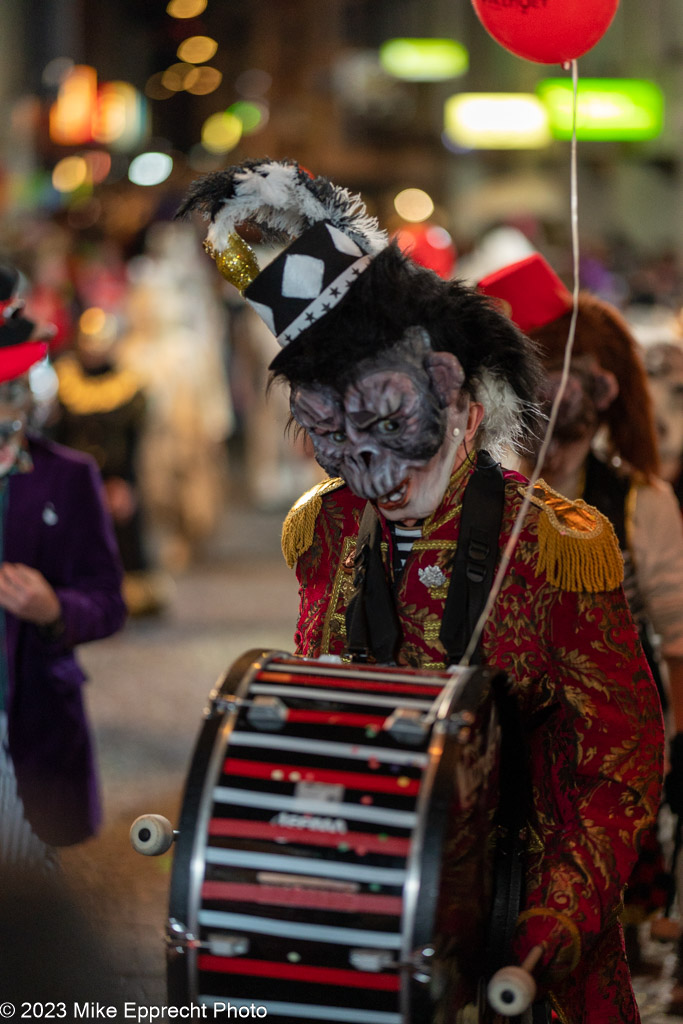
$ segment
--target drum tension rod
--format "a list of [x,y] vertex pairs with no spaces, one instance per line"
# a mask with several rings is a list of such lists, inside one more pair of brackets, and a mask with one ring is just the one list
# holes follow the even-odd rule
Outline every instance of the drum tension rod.
[[232,695],[215,697],[212,701],[210,714],[223,713],[234,713],[247,708],[247,719],[253,727],[269,731],[274,731],[279,729],[287,722],[288,708],[278,696],[257,696],[252,699],[243,699]]
[[397,742],[415,746],[422,744],[427,737],[428,725],[423,714],[415,709],[398,707],[386,720],[383,727],[392,737]]

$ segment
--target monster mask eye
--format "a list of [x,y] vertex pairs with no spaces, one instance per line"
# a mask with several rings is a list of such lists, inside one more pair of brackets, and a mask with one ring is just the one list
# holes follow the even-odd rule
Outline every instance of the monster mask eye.
[[386,436],[394,434],[400,431],[400,424],[396,419],[389,417],[378,420],[376,428],[379,433]]

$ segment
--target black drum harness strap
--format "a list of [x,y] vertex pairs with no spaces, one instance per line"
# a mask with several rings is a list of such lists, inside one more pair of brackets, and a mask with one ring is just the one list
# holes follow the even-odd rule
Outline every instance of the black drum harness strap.
[[[504,504],[505,483],[501,467],[485,450],[478,453],[476,467],[464,492],[459,537],[439,636],[446,653],[446,664],[459,664],[483,610],[495,576]],[[487,977],[509,960],[511,939],[523,898],[525,841],[523,832],[528,819],[530,784],[525,754],[526,745],[515,699],[507,689],[501,686],[496,694],[502,734],[499,807],[496,816],[497,842],[494,870],[494,890],[487,953]],[[354,594],[346,613],[348,651],[354,660],[364,661],[371,657],[381,663],[393,663],[401,635],[395,600],[382,560],[380,519],[369,501],[361,518],[355,558]],[[540,1004],[533,1009],[534,1024],[547,1021],[545,1006]],[[480,638],[469,664],[480,664],[482,655]]]
[[[499,539],[504,503],[504,480],[500,466],[486,451],[479,451],[475,469],[464,493],[459,542],[457,548],[440,633],[448,664],[457,664],[462,657],[484,606],[494,578],[499,550]],[[354,595],[348,607],[346,616],[348,651],[355,660],[366,660],[371,656],[379,663],[393,663],[400,638],[400,628],[394,599],[382,559],[380,521],[372,504],[368,502],[361,519],[355,557]],[[470,663],[479,663],[481,659],[480,643]]]

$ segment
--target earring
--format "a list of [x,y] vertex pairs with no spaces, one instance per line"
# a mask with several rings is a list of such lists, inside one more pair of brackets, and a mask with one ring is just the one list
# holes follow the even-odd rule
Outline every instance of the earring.
[[452,433],[454,438],[457,438],[460,434],[460,428],[456,426],[453,430]]

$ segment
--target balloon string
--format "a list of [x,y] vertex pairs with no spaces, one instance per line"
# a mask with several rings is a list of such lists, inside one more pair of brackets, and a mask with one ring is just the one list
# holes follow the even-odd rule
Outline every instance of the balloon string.
[[[544,438],[520,508],[505,548],[484,608],[481,613],[464,654],[458,663],[458,667],[467,667],[478,645],[490,612],[500,592],[503,580],[520,536],[531,501],[533,489],[539,478],[557,420],[560,405],[567,385],[576,330],[580,282],[579,277],[578,181],[577,168],[577,143],[576,132],[578,89],[578,68],[576,60],[571,60],[573,91],[572,132],[570,159],[570,201],[573,283],[573,304],[567,342],[565,347],[563,368],[558,389],[552,405]],[[438,716],[439,706],[446,713],[451,693],[459,681],[457,676],[448,684],[436,700],[426,717],[430,723]]]

